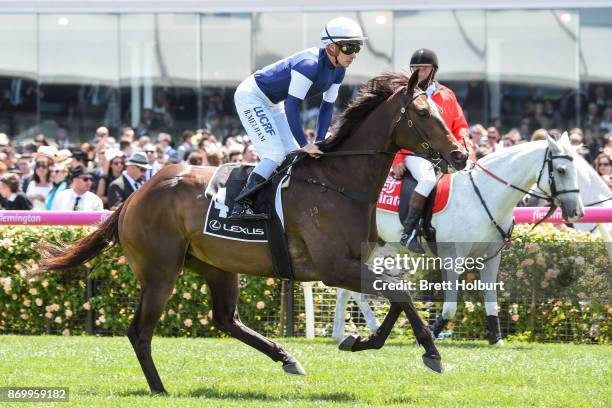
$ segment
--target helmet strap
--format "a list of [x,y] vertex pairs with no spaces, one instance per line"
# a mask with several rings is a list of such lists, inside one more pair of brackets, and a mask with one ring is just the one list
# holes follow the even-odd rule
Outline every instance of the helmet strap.
[[335,61],[335,67],[340,67],[341,65],[338,59],[338,58],[340,51],[340,45],[334,41],[330,34],[329,33],[326,24],[325,29],[325,31],[329,40],[330,40],[332,44],[334,44],[337,48],[336,52],[332,55]]
[[337,49],[336,50],[334,53],[330,52],[328,48],[327,48],[330,44],[329,43],[326,47],[326,51],[327,55],[331,58],[333,59],[333,65],[334,63],[335,67],[339,67],[340,65],[338,58],[340,52],[339,48],[337,44],[335,44]]
[[436,68],[433,64],[432,66],[432,71],[431,69],[430,73],[426,79],[420,83],[419,82],[419,87],[422,89],[427,89],[427,87],[431,84],[435,77],[435,75],[437,71],[437,66]]

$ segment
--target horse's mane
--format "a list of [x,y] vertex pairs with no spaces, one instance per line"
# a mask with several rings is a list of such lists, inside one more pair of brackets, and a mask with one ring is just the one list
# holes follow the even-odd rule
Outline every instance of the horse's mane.
[[359,92],[356,98],[341,115],[333,126],[332,136],[327,139],[321,144],[320,149],[325,152],[333,150],[342,141],[353,132],[356,127],[378,106],[392,95],[396,91],[398,86],[408,85],[409,77],[405,72],[384,72],[360,86]]

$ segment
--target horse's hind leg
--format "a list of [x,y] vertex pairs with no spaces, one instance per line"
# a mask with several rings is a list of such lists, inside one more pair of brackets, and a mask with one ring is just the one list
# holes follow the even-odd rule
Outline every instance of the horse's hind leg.
[[155,248],[141,248],[137,254],[129,248],[124,249],[130,265],[141,284],[141,297],[128,331],[128,337],[133,347],[147,381],[152,393],[158,394],[166,393],[152,358],[151,349],[151,342],[155,327],[174,288],[176,279],[184,261],[184,243],[178,241],[174,242],[170,240],[157,240],[155,236],[151,242],[163,242],[163,247]]
[[[298,361],[284,350],[279,344],[273,342],[262,335],[244,325],[240,320],[237,308],[237,303],[239,292],[239,275],[222,271],[207,264],[199,262],[196,270],[201,272],[205,277],[211,293],[212,301],[213,322],[218,329],[226,333],[265,354],[273,360],[282,362],[284,371],[290,374],[305,375],[305,372]],[[188,266],[193,269],[193,260]]]
[[147,381],[152,393],[158,394],[162,393],[166,393],[152,358],[151,349],[151,342],[154,329],[161,315],[167,300],[171,294],[174,286],[174,282],[163,284],[148,285],[142,288],[140,300],[136,310],[132,321],[128,330],[128,337],[133,347]]

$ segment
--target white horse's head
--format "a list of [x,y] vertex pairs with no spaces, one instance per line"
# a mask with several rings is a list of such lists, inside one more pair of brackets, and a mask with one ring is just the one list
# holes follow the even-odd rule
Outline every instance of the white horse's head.
[[563,217],[567,222],[574,222],[579,220],[584,214],[584,207],[579,192],[578,180],[576,167],[574,161],[576,157],[575,149],[570,143],[567,132],[564,132],[559,141],[548,135],[548,139],[549,154],[547,160],[543,167],[539,187],[553,197],[555,205],[561,208]]

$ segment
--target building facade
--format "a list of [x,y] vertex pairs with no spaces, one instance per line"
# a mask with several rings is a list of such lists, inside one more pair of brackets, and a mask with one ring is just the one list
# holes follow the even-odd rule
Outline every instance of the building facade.
[[[612,6],[609,2],[484,2],[454,1],[387,2],[383,4],[362,1],[333,3],[334,8],[324,2],[309,2],[308,8],[295,1],[151,1],[82,1],[0,2],[0,130],[21,141],[42,132],[53,138],[60,132],[67,132],[71,141],[90,141],[97,126],[106,125],[115,136],[122,126],[132,126],[140,134],[153,136],[163,130],[177,138],[183,130],[207,127],[222,138],[242,131],[234,112],[233,93],[240,81],[257,69],[307,47],[319,46],[321,30],[329,19],[343,15],[357,20],[370,39],[348,72],[337,106],[349,103],[357,85],[385,70],[407,69],[411,53],[420,46],[433,49],[440,58],[439,80],[456,91],[470,124],[496,125],[504,131],[516,127],[527,137],[535,128],[568,128],[579,126],[595,135],[607,129],[600,124],[612,121]],[[313,125],[319,100],[304,104],[304,124]]]

